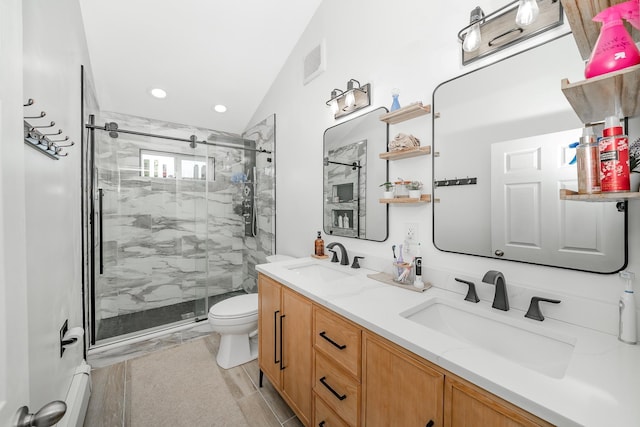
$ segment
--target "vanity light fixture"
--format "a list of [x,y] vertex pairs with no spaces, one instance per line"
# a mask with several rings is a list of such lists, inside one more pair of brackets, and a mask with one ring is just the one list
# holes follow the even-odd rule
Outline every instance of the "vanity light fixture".
[[363,86],[355,79],[350,79],[347,84],[347,90],[343,91],[339,89],[333,89],[331,93],[331,99],[325,103],[330,106],[335,119],[352,113],[370,105],[370,83]]
[[563,24],[563,10],[560,0],[515,0],[490,14],[485,16],[479,6],[471,11],[470,23],[459,31],[458,38],[462,45],[462,64],[464,65],[530,38]]

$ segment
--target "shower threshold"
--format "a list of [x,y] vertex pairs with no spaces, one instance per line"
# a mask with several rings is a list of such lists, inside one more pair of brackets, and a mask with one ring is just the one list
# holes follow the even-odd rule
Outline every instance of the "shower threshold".
[[[203,307],[202,300],[192,300],[171,305],[102,319],[96,334],[96,342],[143,331],[161,326],[184,321],[190,319],[197,320],[198,316],[194,311],[196,307]],[[218,302],[237,295],[246,294],[245,290],[238,290],[212,296],[208,297],[208,308]]]

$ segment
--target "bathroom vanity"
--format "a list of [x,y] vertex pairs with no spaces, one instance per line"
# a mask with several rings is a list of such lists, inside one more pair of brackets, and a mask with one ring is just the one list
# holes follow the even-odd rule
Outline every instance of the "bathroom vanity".
[[[259,265],[259,363],[261,369],[305,425],[374,426],[468,426],[521,425],[525,426],[572,425],[636,425],[640,417],[638,381],[640,377],[640,348],[620,343],[612,336],[550,319],[540,322],[522,318],[524,313],[516,309],[498,313],[485,301],[475,304],[462,300],[464,296],[435,286],[424,293],[412,292],[369,279],[370,269],[357,270],[310,258]],[[500,341],[493,348],[469,341],[456,332],[455,320],[449,312],[463,324],[475,324],[488,336],[496,336],[508,346],[500,349]],[[438,321],[451,327],[451,335],[437,326]],[[523,330],[524,335],[512,334],[510,325]],[[437,319],[431,315],[440,310]]]

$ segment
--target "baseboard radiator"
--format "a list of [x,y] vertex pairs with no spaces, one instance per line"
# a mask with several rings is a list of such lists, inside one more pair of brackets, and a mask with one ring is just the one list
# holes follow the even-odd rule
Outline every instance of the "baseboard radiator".
[[83,360],[75,372],[65,401],[67,405],[67,410],[64,417],[55,426],[62,427],[82,427],[84,423],[91,391],[91,374],[90,376],[91,367]]

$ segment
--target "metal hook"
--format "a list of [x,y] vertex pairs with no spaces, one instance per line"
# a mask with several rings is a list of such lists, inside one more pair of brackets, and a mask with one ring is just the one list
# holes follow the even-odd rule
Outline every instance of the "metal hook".
[[66,145],[59,145],[57,146],[61,148],[66,147],[70,147],[75,145],[75,142],[71,141],[71,143]]
[[65,138],[60,140],[55,140],[47,138],[48,141],[56,143],[59,142],[63,142],[69,140],[69,136],[65,136]]
[[43,136],[49,136],[62,134],[62,129],[60,129],[55,133],[51,133],[45,134],[47,133],[42,133]]
[[25,119],[35,119],[42,118],[46,116],[46,112],[45,111],[41,111],[40,115],[36,116],[24,116]]
[[35,103],[34,99],[30,98],[29,98],[26,104],[23,104],[24,107],[30,106],[34,104]]
[[60,156],[64,157],[68,156],[68,153],[62,153],[62,147],[56,147],[55,150],[54,154],[58,156]]
[[33,126],[32,125],[30,129],[28,129],[32,132],[36,130],[34,129],[42,128],[46,128],[55,126],[55,122],[53,121],[51,121],[49,125]]

